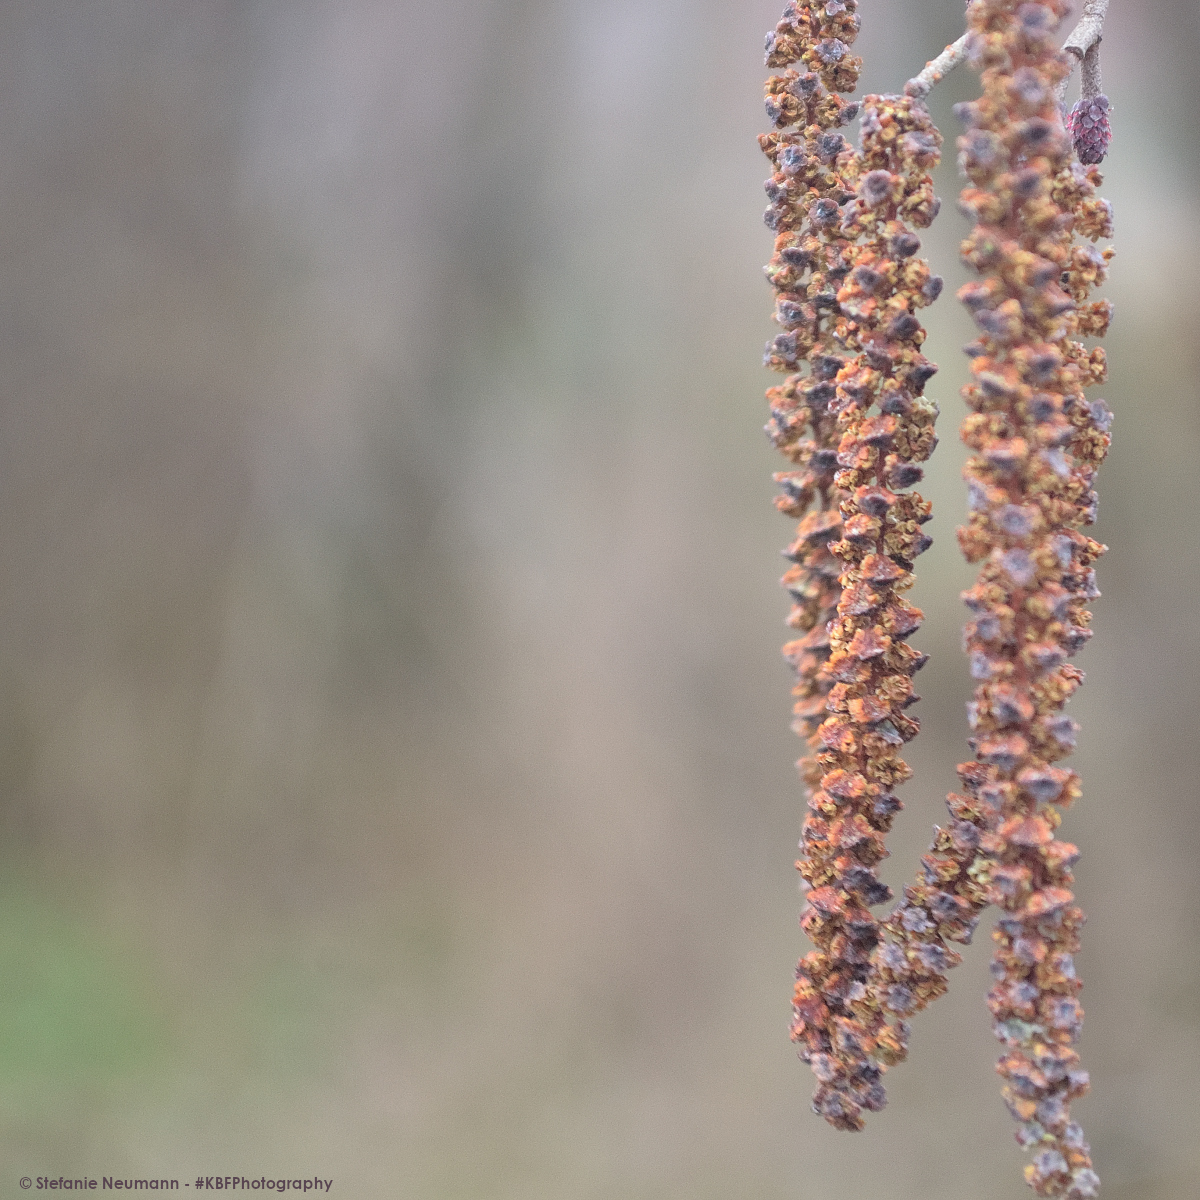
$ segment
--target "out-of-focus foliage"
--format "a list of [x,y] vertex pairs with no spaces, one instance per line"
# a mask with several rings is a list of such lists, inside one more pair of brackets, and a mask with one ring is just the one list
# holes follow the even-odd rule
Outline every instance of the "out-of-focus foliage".
[[[331,1175],[343,1195],[452,1200],[767,1200],[852,1195],[872,1200],[994,1200],[1022,1192],[984,1009],[988,939],[978,939],[944,1000],[915,1027],[913,1061],[889,1075],[891,1104],[862,1136],[838,1134],[808,1112],[809,1079],[787,1041],[792,964],[803,947],[792,863],[803,795],[793,770],[779,556],[789,525],[774,515],[759,352],[770,332],[760,150],[762,41],[782,5],[570,0],[448,1],[17,0],[0,8],[2,585],[0,807],[0,1163],[14,1174]],[[1200,1051],[1200,945],[1195,894],[1199,542],[1181,513],[1199,444],[1200,15],[1188,0],[1113,6],[1103,52],[1115,136],[1105,172],[1117,215],[1109,385],[1116,445],[1101,474],[1098,634],[1078,660],[1090,677],[1075,702],[1085,794],[1062,831],[1084,849],[1077,894],[1091,916],[1080,966],[1094,1094],[1079,1106],[1110,1200],[1186,1196],[1200,1161],[1193,1130]],[[959,307],[954,154],[937,176],[945,210],[925,243],[948,293],[928,314],[944,438],[927,478],[935,546],[920,562],[922,725],[885,879],[906,880],[967,752],[958,593],[971,579],[952,537],[965,505],[956,440],[969,320]],[[961,30],[962,3],[863,0],[864,90],[891,91]],[[938,87],[930,107],[952,139],[951,104],[975,88],[967,71]]]

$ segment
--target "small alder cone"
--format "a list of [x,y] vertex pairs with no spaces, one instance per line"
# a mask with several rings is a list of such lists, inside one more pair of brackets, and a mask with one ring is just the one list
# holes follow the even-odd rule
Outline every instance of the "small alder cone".
[[1097,596],[1093,563],[1105,548],[1081,532],[1096,516],[1094,476],[1110,444],[1111,414],[1102,400],[1087,402],[1082,389],[1105,379],[1105,355],[1076,339],[1105,333],[1112,306],[1086,302],[1091,288],[1104,280],[1111,249],[1100,253],[1091,243],[1112,233],[1110,207],[1094,195],[1101,177],[1075,160],[1053,94],[1068,68],[1054,37],[1068,6],[1061,1],[975,0],[968,10],[971,60],[982,72],[982,98],[958,110],[968,129],[959,140],[960,164],[969,180],[960,202],[977,226],[963,244],[963,257],[982,277],[958,293],[981,331],[970,347],[973,380],[962,391],[971,411],[961,433],[972,454],[965,471],[972,515],[958,537],[968,561],[983,564],[976,584],[963,597],[973,616],[964,633],[976,689],[969,712],[975,761],[959,768],[968,795],[950,797],[951,808],[978,815],[984,830],[973,875],[990,900],[1001,907],[988,1001],[1005,1052],[998,1065],[1006,1103],[1019,1123],[1018,1142],[1036,1152],[1025,1176],[1039,1196],[1097,1196],[1099,1186],[1080,1127],[1070,1120],[1069,1103],[1088,1090],[1088,1078],[1073,1047],[1082,1019],[1074,961],[1083,914],[1069,889],[1077,848],[1056,838],[1060,812],[1081,794],[1076,773],[1054,765],[1074,747],[1077,725],[1060,710],[1084,677],[1068,660],[1090,638],[1088,601]]
[[[925,334],[914,312],[937,298],[942,285],[921,259],[914,227],[927,227],[938,209],[929,170],[938,160],[941,139],[921,102],[907,97],[868,97],[863,108],[863,150],[855,151],[838,132],[859,110],[825,88],[853,89],[858,67],[845,50],[857,32],[856,4],[790,4],[767,44],[767,66],[807,65],[767,81],[767,112],[782,130],[759,139],[773,166],[766,222],[778,235],[767,273],[777,292],[776,318],[786,331],[767,346],[766,364],[792,375],[768,393],[772,415],[766,433],[798,469],[779,474],[781,512],[802,519],[788,555],[795,563],[782,580],[796,601],[789,622],[804,635],[783,648],[797,675],[794,727],[814,751],[799,764],[810,794],[798,867],[810,891],[801,924],[818,948],[798,964],[791,1034],[819,1080],[813,1107],[838,1128],[861,1128],[863,1109],[878,1110],[886,1102],[881,1073],[904,1056],[908,1029],[902,1017],[940,993],[932,986],[905,993],[900,973],[879,975],[880,925],[869,909],[891,897],[874,870],[885,854],[884,836],[901,805],[892,790],[912,774],[898,750],[919,728],[905,710],[915,701],[911,677],[926,659],[904,640],[922,623],[922,613],[901,598],[913,581],[913,561],[931,543],[921,530],[931,506],[909,488],[923,476],[919,464],[933,451],[936,407],[922,392],[937,368],[919,352]],[[929,927],[928,972],[940,973],[958,960],[942,949],[935,924]]]
[[1089,99],[1081,99],[1073,108],[1067,118],[1067,129],[1072,139],[1077,156],[1082,164],[1091,165],[1099,164],[1106,156],[1111,140],[1111,125],[1109,115],[1110,102],[1106,95],[1101,94]]

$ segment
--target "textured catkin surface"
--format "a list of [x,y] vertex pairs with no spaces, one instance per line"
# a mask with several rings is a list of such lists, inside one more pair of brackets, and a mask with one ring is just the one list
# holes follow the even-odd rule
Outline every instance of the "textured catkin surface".
[[[1071,61],[1057,49],[1063,8],[981,0],[969,12],[968,61],[982,73],[982,98],[958,105],[962,211],[977,223],[960,248],[964,262],[984,277],[958,292],[979,330],[963,397],[974,412],[963,422],[970,518],[958,536],[968,562],[984,562],[976,585],[962,596],[974,615],[963,636],[977,690],[967,709],[975,760],[957,769],[966,794],[949,796],[950,827],[938,831],[916,882],[882,925],[868,910],[891,895],[875,873],[899,802],[891,791],[913,773],[894,751],[919,729],[903,712],[913,700],[912,675],[926,660],[903,641],[924,616],[896,597],[913,584],[912,562],[931,542],[915,531],[932,516],[927,501],[888,490],[920,480],[937,409],[919,395],[937,368],[916,349],[926,337],[912,310],[936,299],[943,285],[915,255],[921,243],[900,218],[928,227],[938,208],[929,174],[942,138],[915,96],[867,97],[860,110],[824,90],[852,91],[862,63],[848,52],[861,27],[857,3],[811,4],[791,2],[766,44],[766,66],[790,68],[766,84],[766,114],[781,131],[758,139],[773,166],[764,223],[778,234],[767,276],[777,292],[775,319],[786,330],[767,345],[766,365],[793,374],[769,392],[768,438],[803,470],[779,474],[781,512],[802,518],[783,582],[797,601],[789,621],[806,635],[783,648],[798,677],[795,729],[813,749],[799,765],[809,791],[799,867],[808,895],[800,926],[817,946],[798,965],[791,1035],[819,1080],[812,1107],[838,1129],[857,1130],[887,1102],[881,1073],[907,1056],[911,1014],[946,992],[946,970],[961,959],[944,942],[969,942],[984,906],[1001,905],[989,1005],[1006,1052],[997,1066],[1021,1144],[1037,1151],[1025,1177],[1039,1195],[1092,1197],[1100,1185],[1070,1104],[1090,1087],[1073,1045],[1082,1024],[1075,956],[1083,915],[1068,887],[1079,850],[1054,836],[1063,809],[1081,795],[1077,774],[1051,766],[1073,749],[1078,725],[1061,711],[1084,677],[1065,660],[1089,641],[1099,543],[1079,532],[1096,518],[1095,473],[1110,444],[1111,409],[1082,390],[1107,378],[1105,354],[1077,340],[1107,333],[1113,306],[1088,299],[1113,255],[1092,245],[1113,235],[1111,205],[1094,194],[1110,132],[1106,96],[1079,102],[1064,123],[1055,92]],[[833,130],[861,114],[859,150]]]
[[[998,1064],[1021,1144],[1036,1151],[1025,1177],[1039,1195],[1092,1197],[1100,1186],[1081,1129],[1071,1118],[1070,1102],[1088,1091],[1089,1077],[1073,1047],[1083,1020],[1074,958],[1084,917],[1070,888],[1079,848],[1054,836],[1065,809],[1081,795],[1078,774],[1052,765],[1074,750],[1079,725],[1062,711],[1084,677],[1068,660],[1092,638],[1089,602],[1097,597],[1095,561],[1106,548],[1082,531],[1096,521],[1096,470],[1108,451],[1113,414],[1105,402],[1084,393],[1107,378],[1105,351],[1078,340],[1107,333],[1113,305],[1088,297],[1105,278],[1112,251],[1094,247],[1113,233],[1111,205],[1096,196],[1099,172],[1078,162],[1053,93],[1066,69],[1055,38],[1066,4],[1034,6],[979,0],[970,9],[971,60],[982,72],[982,97],[958,110],[968,130],[960,140],[962,166],[968,181],[960,203],[977,224],[962,246],[963,259],[982,276],[958,293],[981,333],[970,347],[971,379],[962,392],[971,410],[961,435],[971,453],[964,472],[972,511],[958,538],[968,561],[982,564],[976,584],[963,596],[974,617],[964,632],[976,686],[968,711],[976,760],[959,770],[968,793],[950,802],[964,811],[991,815],[980,879],[1005,913],[998,923],[989,1006],[1006,1051]],[[1083,159],[1096,160],[1094,140],[1083,139]]]
[[[809,740],[811,754],[799,764],[809,795],[798,866],[808,892],[801,926],[817,947],[797,967],[792,1036],[819,1080],[813,1107],[839,1129],[861,1129],[864,1109],[879,1112],[886,1100],[881,1074],[908,1054],[909,1016],[945,992],[945,972],[960,959],[944,941],[969,941],[987,890],[969,872],[982,830],[960,813],[953,833],[930,848],[942,851],[883,927],[869,909],[891,897],[876,873],[899,802],[892,789],[912,777],[898,750],[920,727],[905,711],[915,701],[912,676],[927,660],[905,640],[920,627],[924,614],[901,597],[914,584],[913,562],[932,542],[921,530],[932,509],[918,493],[902,491],[920,480],[933,446],[937,408],[922,392],[938,368],[919,351],[927,334],[914,312],[937,300],[944,282],[930,271],[914,229],[929,227],[938,209],[929,171],[938,161],[941,138],[921,101],[905,96],[868,96],[859,108],[824,89],[853,90],[860,64],[848,51],[859,30],[857,4],[791,4],[767,41],[766,65],[790,68],[766,84],[766,113],[782,131],[759,138],[776,173],[767,182],[766,225],[778,233],[767,275],[777,293],[775,320],[786,330],[766,346],[766,365],[789,373],[784,385],[770,389],[767,435],[801,470],[779,474],[781,512],[803,517],[788,555],[797,563],[782,579],[796,601],[789,622],[806,634],[783,647],[798,676],[795,731]],[[835,129],[860,116],[861,146],[853,149]]]

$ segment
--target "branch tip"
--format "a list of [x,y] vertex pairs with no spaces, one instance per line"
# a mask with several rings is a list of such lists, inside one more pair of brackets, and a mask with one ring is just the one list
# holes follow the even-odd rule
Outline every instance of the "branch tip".
[[1067,87],[1076,63],[1081,65],[1081,94],[1083,100],[1090,100],[1101,94],[1099,49],[1103,36],[1103,24],[1110,0],[1086,0],[1080,19],[1064,43],[1062,49],[1071,56],[1071,71],[1057,85],[1056,94],[1060,107],[1065,109]]
[[965,60],[968,52],[967,48],[968,34],[964,33],[959,39],[945,47],[942,53],[928,62],[922,70],[905,84],[904,94],[916,99],[922,99],[951,71]]

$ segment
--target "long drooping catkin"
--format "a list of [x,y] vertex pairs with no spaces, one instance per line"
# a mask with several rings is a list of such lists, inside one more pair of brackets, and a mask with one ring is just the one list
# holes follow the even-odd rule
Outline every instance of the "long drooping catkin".
[[[857,0],[795,0],[767,42],[767,65],[788,70],[767,81],[767,111],[778,130],[759,139],[773,166],[766,221],[778,235],[768,275],[777,292],[776,319],[784,329],[767,347],[766,362],[788,378],[770,391],[768,434],[796,468],[778,475],[781,511],[801,519],[784,582],[796,600],[789,623],[803,635],[784,648],[797,673],[795,727],[811,748],[799,765],[810,793],[798,866],[809,893],[801,923],[817,947],[798,964],[791,1034],[819,1080],[813,1107],[839,1128],[856,1129],[885,1102],[882,1073],[907,1054],[908,1016],[941,995],[958,954],[946,943],[968,942],[986,904],[1001,906],[989,1004],[1005,1052],[998,1065],[1021,1144],[1037,1151],[1025,1175],[1040,1196],[1093,1197],[1100,1186],[1069,1104],[1089,1086],[1073,1044],[1082,1018],[1073,958],[1083,917],[1069,888],[1076,848],[1055,838],[1063,809],[1081,794],[1076,773],[1053,765],[1073,748],[1076,725],[1061,711],[1083,675],[1066,661],[1090,636],[1087,602],[1097,595],[1093,562],[1105,549],[1081,531],[1095,519],[1094,475],[1108,448],[1111,412],[1082,391],[1105,378],[1105,354],[1078,339],[1104,335],[1112,312],[1108,302],[1087,300],[1113,253],[1093,245],[1111,234],[1111,208],[1095,194],[1110,132],[1096,55],[1104,0],[1091,0],[1067,47],[1084,62],[1084,94],[1064,127],[1059,105],[1070,65],[1053,43],[1066,1],[972,0],[968,32],[906,86],[906,95],[866,97],[858,151],[839,132],[860,110],[834,93],[854,89],[860,64],[848,51],[858,29]],[[982,564],[977,583],[963,597],[974,616],[964,635],[977,688],[969,712],[975,760],[957,768],[963,791],[947,798],[950,815],[897,906],[882,923],[869,910],[891,894],[875,873],[898,802],[893,789],[911,775],[898,750],[914,733],[912,676],[925,659],[904,640],[921,624],[922,614],[904,601],[930,509],[910,488],[933,448],[936,408],[922,393],[936,368],[920,353],[925,334],[915,313],[942,289],[920,257],[915,227],[927,226],[938,209],[929,175],[942,141],[921,102],[934,82],[967,53],[984,78],[981,100],[961,106],[960,165],[969,180],[960,205],[975,223],[962,256],[982,277],[958,293],[978,324],[962,436],[972,453],[966,469],[971,514],[958,539],[969,561]]]
[[898,750],[919,728],[905,710],[914,700],[912,676],[925,659],[905,641],[923,618],[901,595],[913,583],[913,561],[930,543],[920,528],[931,514],[927,501],[905,490],[922,478],[919,463],[933,451],[936,407],[921,394],[936,369],[919,351],[925,334],[914,312],[938,296],[942,280],[931,276],[912,226],[927,227],[938,209],[928,170],[937,162],[941,139],[922,104],[911,97],[868,97],[863,108],[862,151],[855,151],[836,130],[858,110],[824,88],[853,89],[858,67],[846,49],[858,30],[854,3],[790,4],[766,48],[769,67],[800,61],[814,69],[772,77],[767,86],[767,112],[784,131],[760,139],[774,167],[766,222],[779,233],[768,275],[777,291],[776,318],[786,331],[768,345],[767,364],[793,374],[767,394],[773,411],[767,434],[800,469],[780,474],[782,512],[803,518],[788,554],[796,563],[783,579],[796,601],[790,622],[805,634],[784,648],[797,673],[796,731],[808,739],[813,752],[799,764],[810,791],[799,869],[810,890],[802,924],[818,948],[798,965],[791,1033],[819,1078],[814,1107],[838,1127],[860,1128],[863,1110],[883,1107],[882,1070],[903,1057],[908,1030],[900,1017],[932,998],[929,988],[901,1004],[901,989],[890,976],[886,995],[877,988],[880,927],[869,908],[891,896],[875,873],[893,817],[901,806],[892,789],[911,775]]
[[1090,636],[1087,602],[1097,595],[1092,564],[1104,548],[1080,531],[1095,518],[1094,475],[1108,448],[1111,416],[1103,401],[1086,402],[1082,388],[1104,380],[1104,351],[1087,348],[1075,338],[1105,333],[1111,309],[1105,302],[1084,303],[1091,287],[1103,280],[1110,251],[1100,253],[1087,241],[1111,235],[1111,211],[1094,193],[1100,177],[1074,160],[1053,91],[1068,69],[1052,40],[1067,5],[1061,0],[1032,4],[1007,0],[975,0],[969,9],[971,60],[982,69],[983,97],[959,110],[968,127],[958,146],[968,182],[961,205],[977,224],[963,246],[964,260],[982,276],[959,292],[981,332],[970,347],[972,379],[962,392],[972,410],[961,433],[972,454],[965,469],[972,516],[958,536],[968,561],[983,563],[977,582],[963,597],[974,615],[964,636],[977,686],[969,712],[975,761],[960,770],[970,794],[950,800],[989,817],[978,878],[1005,913],[998,924],[989,1005],[1005,1052],[998,1065],[1007,1104],[1020,1125],[1018,1141],[1038,1151],[1025,1176],[1040,1196],[1096,1196],[1099,1185],[1080,1128],[1070,1120],[1069,1104],[1089,1086],[1073,1046],[1082,1018],[1073,958],[1083,917],[1069,888],[1077,849],[1055,838],[1062,808],[1079,797],[1078,776],[1053,765],[1073,749],[1077,727],[1061,710],[1083,677],[1067,660]]
[[[831,685],[820,674],[828,653],[827,624],[834,618],[840,594],[839,565],[827,548],[841,533],[841,519],[834,487],[839,430],[828,405],[835,393],[834,378],[842,365],[830,330],[836,316],[836,291],[847,270],[842,255],[849,241],[831,232],[840,216],[840,205],[854,193],[844,171],[854,155],[838,130],[857,117],[859,108],[826,89],[853,91],[862,62],[848,53],[859,28],[854,2],[830,14],[790,3],[767,43],[767,66],[790,68],[767,81],[766,109],[778,131],[759,137],[775,172],[765,185],[770,203],[764,220],[777,234],[774,255],[765,271],[776,292],[776,319],[783,329],[766,348],[765,364],[788,375],[784,383],[766,392],[772,414],[765,432],[796,468],[775,476],[783,491],[776,504],[785,515],[803,517],[788,555],[795,564],[782,579],[795,600],[788,624],[804,635],[783,648],[797,675],[794,729],[811,742],[825,716],[825,699]],[[790,67],[797,61],[810,69],[802,73]]]
[[817,778],[804,828],[802,874],[812,888],[802,923],[819,948],[798,964],[793,1035],[819,1078],[813,1105],[836,1126],[858,1128],[862,1109],[877,1110],[884,1102],[881,1072],[903,1056],[908,1031],[877,987],[880,927],[867,908],[891,895],[875,876],[875,865],[885,854],[883,837],[899,804],[892,789],[912,775],[898,748],[917,734],[918,723],[905,711],[914,700],[912,675],[926,660],[904,640],[919,626],[923,615],[901,598],[913,582],[912,563],[931,543],[921,529],[931,508],[918,494],[902,492],[922,477],[919,465],[935,446],[936,407],[921,394],[936,368],[919,352],[925,335],[914,311],[936,299],[942,284],[917,255],[921,243],[909,225],[928,226],[937,209],[928,170],[937,162],[941,139],[922,104],[909,98],[870,96],[864,102],[856,195],[844,206],[838,232],[853,240],[845,252],[850,268],[839,292],[835,338],[850,355],[839,370],[831,406],[839,414],[838,473],[842,537],[829,548],[842,565],[837,615],[828,625],[829,655],[821,675],[832,683],[813,761]]

